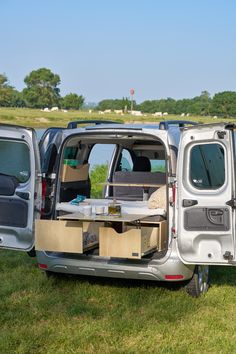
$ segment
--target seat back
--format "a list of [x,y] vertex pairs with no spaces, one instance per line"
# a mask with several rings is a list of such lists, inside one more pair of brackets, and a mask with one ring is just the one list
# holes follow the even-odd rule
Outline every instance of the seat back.
[[149,158],[145,156],[139,156],[141,157],[136,157],[134,161],[133,167],[133,171],[140,172],[150,172],[151,170],[151,164]]
[[[114,173],[113,180],[114,183],[138,184],[159,184],[164,185],[166,182],[166,174],[161,172],[146,172],[134,171],[130,172],[122,171],[118,171]],[[143,200],[143,187],[135,186],[113,186],[113,196],[118,199],[129,200]],[[149,187],[148,192],[149,196],[159,187]]]

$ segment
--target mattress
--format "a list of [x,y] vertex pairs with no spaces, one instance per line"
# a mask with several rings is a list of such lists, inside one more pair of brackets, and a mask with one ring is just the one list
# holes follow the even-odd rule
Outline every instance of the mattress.
[[[157,215],[164,216],[166,215],[166,210],[161,208],[153,209],[148,208],[148,201],[122,201],[116,200],[117,203],[121,204],[121,210],[122,214],[133,214],[151,216]],[[103,206],[106,214],[108,210],[108,206],[113,200],[103,199],[84,199],[86,200],[78,205],[73,205],[69,202],[57,203],[56,208],[57,211],[62,211],[66,212],[71,213],[79,212],[83,214],[83,210],[84,206],[88,204],[92,206],[92,213],[95,213],[96,206]]]

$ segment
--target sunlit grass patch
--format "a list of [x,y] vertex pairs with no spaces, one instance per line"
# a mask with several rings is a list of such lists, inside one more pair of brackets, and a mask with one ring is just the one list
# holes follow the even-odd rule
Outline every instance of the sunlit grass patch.
[[191,115],[188,117],[182,117],[179,115],[169,115],[165,117],[155,117],[151,114],[146,114],[142,116],[135,116],[128,114],[121,115],[113,113],[108,113],[101,116],[96,110],[91,113],[87,111],[81,111],[69,110],[66,112],[62,111],[44,112],[39,109],[19,108],[8,108],[0,107],[0,123],[4,123],[11,122],[12,124],[25,125],[37,128],[44,128],[52,126],[56,126],[67,127],[68,122],[76,120],[110,120],[119,122],[134,123],[157,123],[164,120],[172,120],[174,119],[195,121],[201,123],[214,123],[222,121],[229,121],[236,122],[236,119],[230,118],[217,118]]
[[1,300],[0,305],[0,353],[145,353],[234,353],[236,334],[235,310],[236,294],[236,269],[232,267],[213,267],[211,272],[212,284],[207,294],[197,299],[190,298],[183,289],[173,291],[164,285],[156,283],[129,280],[94,278],[78,276],[55,278],[47,278],[43,272],[37,268],[36,260],[18,252],[0,251],[1,284],[0,291]]

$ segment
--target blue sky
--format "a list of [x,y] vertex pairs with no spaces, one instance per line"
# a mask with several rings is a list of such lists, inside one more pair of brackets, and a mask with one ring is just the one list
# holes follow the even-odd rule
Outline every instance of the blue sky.
[[119,98],[129,95],[130,88],[134,88],[137,103],[147,99],[195,97],[204,89],[212,94],[226,90],[236,90],[236,1],[231,0],[34,0],[0,0],[0,73],[5,73],[13,86],[20,90],[24,87],[24,77],[31,71],[45,66],[61,76],[61,95],[71,92],[84,95],[87,101],[94,102],[107,98]]

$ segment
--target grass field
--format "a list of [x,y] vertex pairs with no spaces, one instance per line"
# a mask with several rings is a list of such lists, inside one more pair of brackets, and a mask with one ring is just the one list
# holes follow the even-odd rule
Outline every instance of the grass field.
[[236,268],[228,267],[212,267],[211,271],[212,285],[207,294],[197,299],[190,298],[183,289],[177,291],[155,283],[107,279],[98,279],[82,277],[64,277],[60,279],[47,278],[43,272],[37,268],[36,261],[19,252],[1,250],[0,255],[0,298],[0,353],[8,354],[15,353],[148,353],[235,353],[236,333],[235,308],[236,298]]
[[[164,117],[160,118],[155,117],[149,114],[140,117],[136,117],[128,114],[122,116],[114,113],[103,115],[99,115],[98,112],[93,112],[90,114],[86,111],[69,111],[65,113],[61,111],[55,112],[43,112],[38,109],[14,108],[0,108],[0,123],[4,123],[21,125],[25,125],[37,128],[44,128],[52,126],[66,126],[69,121],[83,119],[103,119],[116,120],[120,121],[122,120],[128,123],[137,122],[157,122],[164,119]],[[218,122],[223,120],[226,121],[232,121],[236,122],[236,119],[225,119],[219,118],[216,120],[211,117],[193,116],[186,117],[182,118],[180,116],[172,115],[168,115],[165,119],[185,119],[195,121],[202,123]]]

